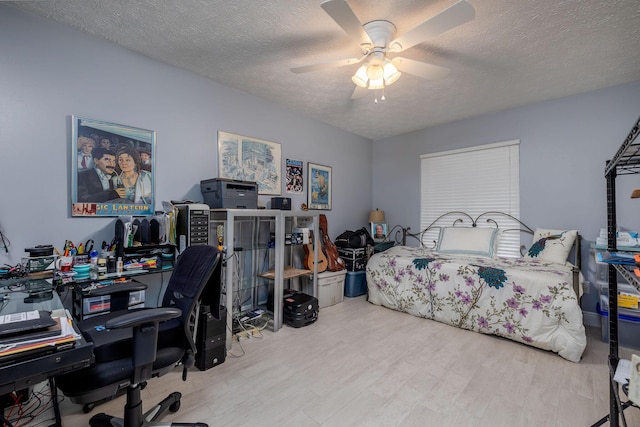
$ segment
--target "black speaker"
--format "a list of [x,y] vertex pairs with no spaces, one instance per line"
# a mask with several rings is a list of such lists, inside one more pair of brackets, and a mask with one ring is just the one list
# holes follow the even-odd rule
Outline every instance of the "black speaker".
[[205,370],[225,362],[226,352],[225,344],[226,340],[226,308],[220,307],[220,319],[215,319],[208,309],[204,309],[200,316],[196,340],[197,351],[195,364],[198,369]]
[[151,244],[159,244],[160,240],[159,233],[160,235],[160,224],[158,220],[154,218],[155,219],[151,219],[150,224],[150,239],[149,239]]
[[290,210],[291,210],[291,198],[281,197],[272,197],[271,200],[271,209]]

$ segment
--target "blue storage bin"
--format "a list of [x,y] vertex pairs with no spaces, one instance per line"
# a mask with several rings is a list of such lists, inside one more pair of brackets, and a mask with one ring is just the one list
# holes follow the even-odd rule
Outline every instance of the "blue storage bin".
[[347,271],[346,275],[344,291],[344,295],[348,297],[356,297],[367,293],[366,271],[359,271],[353,272]]

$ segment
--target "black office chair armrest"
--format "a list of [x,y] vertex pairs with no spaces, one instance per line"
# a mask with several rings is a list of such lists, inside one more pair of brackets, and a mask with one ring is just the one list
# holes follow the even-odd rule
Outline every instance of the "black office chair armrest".
[[179,317],[182,313],[181,309],[173,308],[164,308],[152,308],[134,311],[121,315],[107,321],[105,325],[106,329],[114,329],[134,327],[149,323],[160,322]]
[[157,355],[158,325],[160,322],[179,317],[182,313],[181,309],[173,308],[164,307],[160,308],[154,308],[132,311],[109,320],[104,325],[108,329],[132,328],[133,332],[132,353],[132,362],[134,369],[133,379],[134,383],[138,383],[150,379],[152,375],[152,365]]
[[86,296],[99,296],[112,295],[116,293],[122,293],[124,292],[129,293],[144,290],[149,287],[145,284],[137,282],[131,282],[129,283],[115,284],[91,290]]

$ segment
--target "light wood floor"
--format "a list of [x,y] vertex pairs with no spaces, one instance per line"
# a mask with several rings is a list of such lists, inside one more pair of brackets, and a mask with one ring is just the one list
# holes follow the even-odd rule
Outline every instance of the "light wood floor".
[[[262,339],[251,338],[242,342],[246,355],[235,358],[229,355],[225,363],[204,372],[193,369],[186,383],[180,380],[181,368],[159,379],[152,379],[143,394],[146,409],[174,389],[183,393],[182,408],[175,414],[167,414],[162,420],[207,422],[210,426],[489,426],[589,426],[608,413],[607,345],[601,342],[599,329],[589,328],[587,349],[580,363],[569,362],[557,355],[498,338],[470,332],[369,304],[364,297],[357,297],[321,310],[319,320],[313,325],[297,329],[285,326],[277,333],[266,332]],[[62,402],[63,424],[67,426],[87,425],[91,415],[102,412],[120,415],[125,401],[122,397],[97,407],[91,414],[83,414],[81,407],[66,399]],[[626,412],[629,425],[640,426],[640,411],[631,407]],[[621,357],[630,358],[631,350],[621,348]],[[237,343],[231,351],[241,353]]]

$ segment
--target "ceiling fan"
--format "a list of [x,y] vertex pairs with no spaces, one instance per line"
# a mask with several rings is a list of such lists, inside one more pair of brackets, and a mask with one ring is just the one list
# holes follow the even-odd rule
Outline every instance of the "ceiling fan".
[[[398,56],[392,57],[387,55],[402,52],[428,39],[474,19],[476,10],[465,0],[461,0],[397,38],[396,27],[392,22],[385,20],[374,20],[363,25],[345,0],[326,0],[320,6],[360,47],[363,56],[356,58],[349,58],[322,63],[290,68],[292,72],[297,74],[362,63],[352,78],[356,86],[351,99],[359,98],[365,95],[368,89],[381,89],[395,82],[403,72],[426,79],[438,79],[447,76],[449,72],[447,68]],[[381,99],[384,100],[384,92]]]

